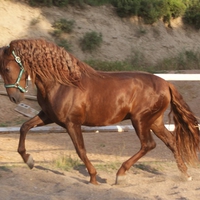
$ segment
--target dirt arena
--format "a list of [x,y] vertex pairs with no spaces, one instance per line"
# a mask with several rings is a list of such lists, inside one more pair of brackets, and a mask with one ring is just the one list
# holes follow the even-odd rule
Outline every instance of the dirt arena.
[[[180,200],[199,200],[200,192],[199,180],[200,182],[199,168],[189,168],[189,174],[193,177],[193,181],[187,181],[183,178],[178,170],[172,154],[168,148],[159,140],[155,138],[157,145],[155,149],[145,156],[131,168],[127,174],[127,179],[125,184],[121,185],[115,185],[115,175],[122,162],[126,160],[138,151],[140,147],[139,140],[133,131],[118,133],[120,132],[83,132],[88,155],[98,172],[98,179],[99,185],[95,186],[88,184],[89,178],[87,171],[83,165],[67,170],[63,170],[55,166],[55,161],[64,156],[79,160],[76,154],[71,141],[67,133],[28,133],[26,143],[27,152],[31,153],[35,161],[35,168],[31,170],[23,163],[21,158],[16,151],[19,137],[19,133],[1,133],[0,136],[1,145],[0,150],[0,200],[6,200],[17,199],[26,200],[30,199],[35,200],[58,200],[81,200],[89,199],[93,200],[106,199],[104,200],[117,199],[123,200],[134,199],[139,200],[148,199],[165,200],[169,199]],[[0,95],[1,102],[0,113],[1,126],[18,126],[28,119],[28,118],[15,111],[16,105],[10,102],[7,96]],[[197,117],[200,116],[200,110],[199,106],[200,98],[199,82],[184,82],[172,82],[174,83]],[[35,109],[40,110],[36,102],[27,99],[23,102]],[[32,95],[36,94],[33,87],[28,94]],[[0,89],[4,91],[3,85],[1,82]],[[199,73],[197,70],[189,73]],[[131,124],[128,121],[121,124]],[[168,122],[166,117],[166,123]]]

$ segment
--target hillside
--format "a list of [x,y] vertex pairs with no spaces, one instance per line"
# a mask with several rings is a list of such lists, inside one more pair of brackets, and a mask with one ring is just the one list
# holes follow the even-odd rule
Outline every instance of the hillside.
[[[172,24],[172,28],[168,28],[161,21],[153,25],[144,25],[139,18],[120,19],[116,14],[113,7],[109,6],[93,7],[87,6],[84,10],[73,7],[62,9],[55,7],[51,7],[33,8],[22,2],[1,0],[0,7],[0,25],[1,29],[0,34],[0,46],[8,45],[11,40],[22,38],[45,38],[54,41],[54,38],[49,34],[53,30],[52,26],[53,22],[59,19],[64,18],[68,20],[75,20],[75,27],[73,33],[64,36],[72,45],[72,53],[82,60],[92,59],[108,60],[112,61],[117,60],[124,60],[136,56],[143,56],[145,61],[154,63],[160,59],[174,55],[184,50],[198,50],[200,45],[200,33],[190,28],[183,25],[180,18],[173,21]],[[80,38],[88,31],[92,31],[101,32],[103,36],[103,44],[98,50],[91,53],[85,53],[80,49],[79,42]]]

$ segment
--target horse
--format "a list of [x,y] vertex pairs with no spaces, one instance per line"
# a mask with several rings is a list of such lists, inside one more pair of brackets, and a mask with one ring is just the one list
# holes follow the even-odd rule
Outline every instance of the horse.
[[[130,168],[135,163],[148,152],[156,147],[152,132],[172,151],[177,164],[178,169],[183,173],[187,180],[191,180],[191,176],[187,173],[188,165],[194,165],[198,162],[199,142],[200,144],[198,121],[185,101],[174,85],[155,75],[144,72],[109,72],[97,71],[85,63],[79,60],[73,55],[62,48],[53,43],[43,39],[20,39],[11,41],[9,46],[3,46],[0,50],[0,73],[4,81],[5,87],[10,100],[16,104],[23,100],[24,94],[27,90],[27,79],[29,75],[33,83],[37,89],[37,100],[42,110],[36,116],[23,123],[20,129],[20,135],[18,148],[18,152],[31,170],[34,166],[34,161],[31,155],[26,152],[25,141],[27,133],[31,128],[46,125],[51,123],[55,123],[65,128],[71,139],[75,148],[76,152],[85,165],[90,177],[90,183],[94,184],[98,184],[96,176],[97,172],[87,156],[83,136],[81,130],[81,125],[90,126],[107,126],[127,119],[131,120],[133,126],[141,144],[141,148],[132,156],[128,160],[123,162],[116,174],[116,184],[119,184],[122,179],[126,177],[126,173]],[[174,131],[170,132],[165,126],[163,122],[164,113],[169,106],[171,108],[170,112],[173,116],[175,127]]]

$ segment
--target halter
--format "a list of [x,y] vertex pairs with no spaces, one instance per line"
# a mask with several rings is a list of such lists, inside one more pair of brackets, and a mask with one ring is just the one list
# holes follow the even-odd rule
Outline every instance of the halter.
[[12,50],[13,57],[14,55],[15,60],[18,64],[20,68],[20,70],[17,80],[15,84],[6,84],[4,85],[6,89],[7,88],[18,88],[21,92],[25,93],[29,91],[27,89],[28,87],[28,83],[26,80],[26,87],[24,88],[19,85],[19,83],[21,79],[22,75],[25,71],[25,70],[22,64],[21,60],[19,56],[16,56],[15,52],[13,51]]

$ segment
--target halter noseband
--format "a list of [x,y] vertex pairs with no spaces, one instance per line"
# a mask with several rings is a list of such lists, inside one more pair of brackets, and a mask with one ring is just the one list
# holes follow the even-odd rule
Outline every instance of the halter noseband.
[[26,83],[26,87],[24,88],[19,85],[19,83],[21,79],[22,75],[25,71],[20,58],[18,55],[17,57],[14,51],[12,51],[13,57],[14,55],[15,60],[18,64],[20,68],[20,70],[17,80],[15,84],[6,84],[4,85],[6,89],[7,88],[17,88],[22,92],[24,93],[29,91],[27,89],[28,87],[28,83]]

